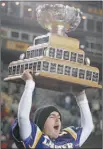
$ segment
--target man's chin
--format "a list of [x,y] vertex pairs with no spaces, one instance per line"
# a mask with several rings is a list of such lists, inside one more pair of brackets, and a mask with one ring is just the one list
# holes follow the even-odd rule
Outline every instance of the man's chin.
[[54,139],[58,138],[58,135],[56,135],[51,138]]
[[55,139],[59,136],[59,132],[57,131],[55,131],[55,136],[54,134]]
[[52,134],[51,135],[47,135],[52,139],[54,139],[58,138],[60,132],[58,131],[60,130],[52,130]]

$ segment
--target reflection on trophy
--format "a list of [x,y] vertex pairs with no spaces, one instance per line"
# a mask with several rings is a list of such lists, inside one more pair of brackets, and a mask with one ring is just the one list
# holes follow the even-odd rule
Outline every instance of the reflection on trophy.
[[9,74],[7,78],[5,78],[5,81],[19,82],[21,83],[22,82],[21,77],[21,75],[25,69],[31,69],[34,73],[35,80],[38,87],[56,90],[62,90],[68,89],[74,86],[93,87],[97,88],[101,88],[101,85],[98,84],[99,80],[99,70],[95,67],[90,66],[90,62],[89,58],[85,58],[85,54],[83,50],[79,49],[79,42],[78,40],[73,38],[67,37],[65,33],[75,30],[79,24],[81,20],[81,18],[82,12],[78,9],[73,8],[75,7],[65,6],[61,4],[57,4],[53,5],[43,4],[44,5],[39,5],[36,10],[37,12],[37,19],[40,25],[44,28],[49,30],[50,32],[48,34],[36,37],[32,46],[27,49],[26,54],[26,55],[22,54],[20,57],[20,60],[12,62],[10,64],[8,68],[9,72]]

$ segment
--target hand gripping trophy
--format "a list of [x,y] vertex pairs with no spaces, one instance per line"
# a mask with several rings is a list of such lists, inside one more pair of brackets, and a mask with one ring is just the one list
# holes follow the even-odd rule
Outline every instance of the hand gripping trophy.
[[28,48],[25,55],[22,54],[20,57],[20,60],[11,62],[9,65],[8,70],[8,77],[3,80],[7,81],[18,82],[22,83],[21,76],[21,75],[25,69],[30,69],[35,73],[33,74],[35,77],[36,83],[38,87],[62,91],[70,87],[80,87],[78,86],[84,87],[88,87],[101,88],[101,85],[99,85],[99,70],[95,67],[90,66],[90,62],[89,58],[85,58],[85,53],[83,50],[79,49],[79,42],[78,40],[73,38],[67,37],[65,33],[72,31],[74,31],[78,26],[81,20],[82,14],[82,12],[78,9],[76,9],[67,5],[57,4],[52,5],[50,4],[42,4],[44,5],[39,5],[36,10],[37,14],[37,19],[40,25],[44,28],[50,31],[48,34],[36,37],[34,41],[33,45]]

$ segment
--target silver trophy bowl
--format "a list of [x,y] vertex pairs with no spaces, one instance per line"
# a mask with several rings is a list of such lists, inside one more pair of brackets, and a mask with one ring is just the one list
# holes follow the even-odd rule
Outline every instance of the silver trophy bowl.
[[73,7],[67,6],[69,5],[57,4],[53,4],[55,5],[49,4],[45,4],[43,5],[39,5],[36,10],[37,14],[37,20],[40,25],[44,28],[48,30],[53,33],[60,34],[58,35],[63,35],[68,32],[73,31],[77,28],[80,23],[82,15],[82,11],[81,13],[80,9],[77,9]]

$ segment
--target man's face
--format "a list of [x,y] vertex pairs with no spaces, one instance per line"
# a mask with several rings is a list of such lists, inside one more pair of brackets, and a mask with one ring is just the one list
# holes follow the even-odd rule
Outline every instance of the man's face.
[[54,139],[58,137],[59,134],[61,129],[61,125],[60,116],[58,112],[55,111],[51,113],[47,119],[44,125],[44,129],[43,132],[51,138],[55,138]]

